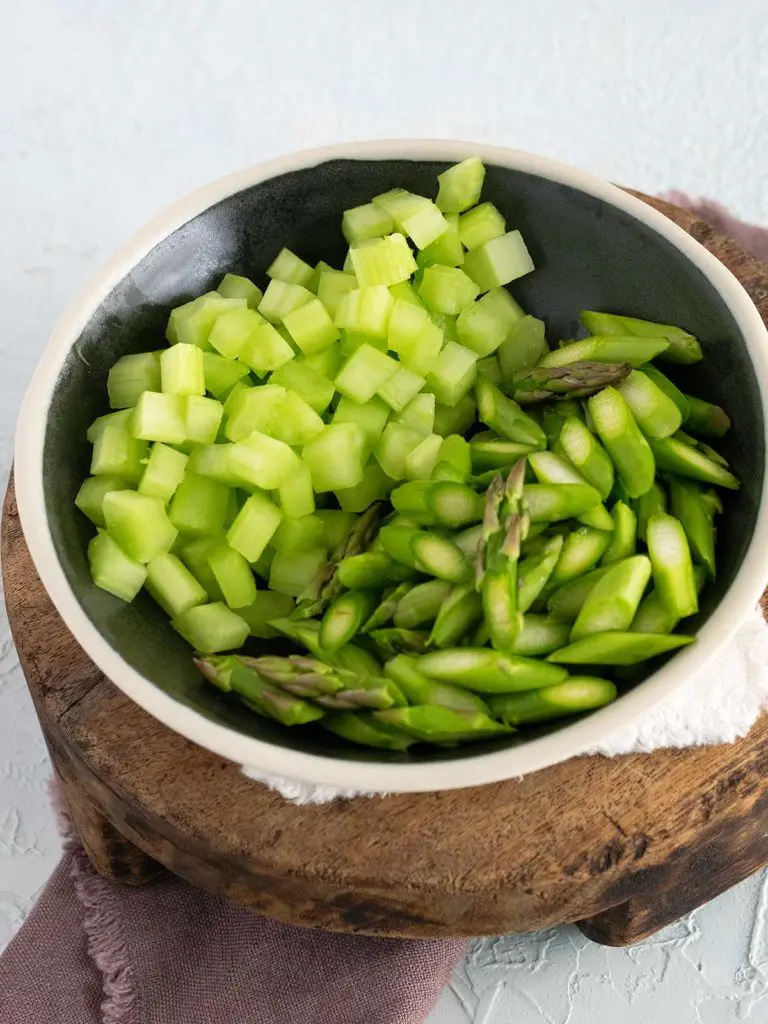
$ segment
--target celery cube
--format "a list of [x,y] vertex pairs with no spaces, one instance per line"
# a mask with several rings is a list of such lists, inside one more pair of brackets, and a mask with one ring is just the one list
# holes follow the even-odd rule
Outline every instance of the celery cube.
[[213,444],[216,439],[223,416],[223,404],[212,398],[196,395],[189,395],[186,399],[186,441],[196,444]]
[[425,384],[425,378],[421,376],[404,366],[400,366],[385,382],[378,390],[377,394],[396,412],[402,411],[409,402],[415,397]]
[[316,547],[293,553],[276,552],[270,568],[269,586],[271,590],[293,597],[298,597],[312,581],[327,561],[327,554],[324,548]]
[[187,455],[161,443],[154,443],[151,449],[148,461],[138,485],[139,493],[161,499],[165,504],[169,501],[184,477],[188,459]]
[[[316,357],[299,357],[284,364],[269,377],[269,386],[279,386],[284,389],[295,392],[301,398],[317,413],[322,415],[331,403],[335,390],[332,381],[310,365],[309,360]],[[333,363],[329,364],[334,376],[340,362],[340,356],[336,348]],[[268,428],[264,432],[271,433]]]
[[419,252],[416,258],[417,265],[421,268],[437,264],[455,267],[464,263],[464,250],[459,233],[459,219],[458,214],[444,214],[446,228],[440,236]]
[[316,298],[287,315],[284,320],[284,324],[296,344],[304,354],[312,355],[322,351],[334,343],[339,338],[339,332],[322,302]]
[[86,479],[82,484],[75,499],[75,504],[97,527],[105,527],[105,523],[102,506],[104,496],[111,491],[127,489],[126,482],[116,477],[104,476],[94,476]]
[[288,596],[267,590],[258,592],[254,600],[249,606],[239,608],[237,614],[247,622],[251,636],[266,639],[274,638],[280,635],[269,624],[271,620],[290,616],[295,607],[295,601]]
[[239,358],[260,376],[264,376],[268,373],[277,369],[294,357],[294,351],[290,344],[272,324],[265,323],[256,328],[249,338],[240,354]]
[[227,402],[225,409],[226,417],[225,434],[228,439],[235,442],[242,441],[256,431],[271,435],[286,394],[285,388],[273,383],[265,385],[244,389]]
[[301,446],[324,429],[324,422],[318,413],[294,391],[287,391],[282,405],[277,416],[272,432],[274,437],[290,446]]
[[413,347],[417,342],[420,334],[429,320],[429,315],[425,307],[421,303],[417,305],[403,299],[396,299],[392,306],[388,327],[388,347],[394,351],[399,352],[401,347],[407,350]]
[[444,342],[444,333],[442,328],[427,319],[418,333],[410,339],[404,334],[400,334],[396,340],[390,340],[390,347],[398,353],[401,363],[417,374],[424,376],[430,371],[436,362]]
[[358,402],[365,402],[370,400],[378,390],[398,369],[398,363],[390,357],[379,351],[369,344],[362,344],[347,361],[336,378],[335,385],[337,390],[347,397]]
[[532,271],[534,266],[520,231],[514,230],[489,241],[466,255],[464,266],[466,273],[478,286],[481,291],[486,291],[506,284]]
[[114,426],[129,432],[132,418],[132,413],[131,409],[123,409],[99,417],[91,423],[87,431],[86,437],[91,444],[95,444],[97,440],[108,426]]
[[172,344],[180,343],[195,344],[204,349],[209,347],[209,336],[218,317],[225,312],[246,305],[245,298],[224,298],[217,292],[209,292],[171,311],[165,337]]
[[349,244],[383,236],[393,231],[394,225],[392,218],[385,209],[373,203],[371,203],[345,210],[342,219],[342,233]]
[[336,316],[337,325],[349,331],[380,338],[387,338],[389,320],[394,301],[388,289],[383,286],[372,286],[350,291],[344,296],[337,309]]
[[[297,356],[294,361],[297,365],[325,378],[326,384],[331,382],[337,374],[343,361],[340,340],[320,352],[311,356]],[[319,409],[315,411],[323,411]]]
[[363,334],[359,334],[342,330],[340,345],[340,351],[343,362],[350,357],[363,345],[368,344],[379,351],[386,354],[388,348],[386,339],[382,338],[375,338],[369,335]]
[[435,241],[448,229],[448,224],[440,210],[432,203],[428,201],[402,220],[402,231],[409,236],[418,249],[422,250]]
[[532,316],[523,316],[512,328],[498,352],[498,358],[503,378],[513,378],[522,371],[533,368],[541,360],[548,350],[545,334],[545,326],[544,322]]
[[250,605],[256,597],[257,587],[249,564],[241,554],[225,543],[220,543],[210,550],[207,557],[209,566],[223,595],[225,602],[229,608],[236,609]]
[[393,480],[403,479],[405,475],[405,464],[408,454],[419,445],[423,438],[423,434],[419,431],[402,423],[392,421],[387,424],[374,450],[374,455],[384,472]]
[[201,536],[219,533],[223,530],[228,501],[228,490],[227,486],[212,479],[195,474],[188,470],[178,487],[171,501],[168,512],[171,523],[183,534]]
[[411,193],[401,188],[395,188],[385,193],[375,196],[372,201],[373,205],[385,211],[392,219],[397,230],[402,232],[405,219],[415,214],[420,210],[431,205],[431,201],[425,197]]
[[254,331],[265,322],[264,318],[253,309],[243,307],[231,310],[218,317],[209,336],[209,343],[220,355],[228,359],[236,359],[244,349]]
[[195,538],[178,547],[178,554],[184,564],[204,589],[209,601],[216,601],[223,600],[223,596],[208,563],[208,555],[212,549],[223,541],[223,535],[215,535]]
[[266,275],[274,280],[308,287],[313,275],[313,268],[302,260],[287,248],[283,248],[266,271]]
[[216,653],[240,648],[249,634],[248,624],[224,604],[218,603],[199,605],[188,610],[173,620],[172,625],[193,648],[204,653]]
[[218,287],[217,292],[226,298],[235,299],[245,299],[249,308],[257,309],[262,297],[262,292],[251,280],[243,276],[227,273],[224,277]]
[[253,379],[250,375],[235,383],[230,390],[224,402],[224,415],[226,419],[229,416],[233,407],[237,400],[237,396],[244,391],[254,387]]
[[354,487],[339,490],[335,493],[342,510],[347,512],[360,513],[377,501],[387,498],[396,482],[389,478],[376,460],[372,458],[365,467],[362,480]]
[[500,385],[503,379],[498,359],[495,355],[491,355],[484,358],[479,359],[477,365],[478,375],[482,376],[496,386]]
[[158,556],[147,565],[146,589],[172,619],[209,599],[204,588],[177,556],[171,553],[166,553]]
[[406,457],[404,467],[406,480],[425,480],[429,479],[437,463],[443,439],[439,434],[431,434],[420,441],[418,445],[410,451]]
[[231,488],[240,486],[244,483],[231,469],[229,457],[232,445],[224,443],[206,445],[197,445],[193,447],[188,459],[187,470],[191,473],[214,480]]
[[456,315],[473,302],[480,290],[476,283],[461,269],[436,265],[425,268],[421,285],[419,289],[419,295],[432,312]]
[[486,312],[503,323],[508,335],[518,324],[526,315],[524,310],[504,287],[498,287],[489,291],[478,300],[478,304]]
[[357,288],[357,280],[354,274],[329,269],[324,271],[320,274],[317,291],[317,296],[331,317],[335,318],[338,307],[343,297],[350,291]]
[[368,445],[373,446],[381,435],[390,414],[390,407],[379,397],[375,396],[367,402],[358,403],[342,395],[332,418],[332,424],[349,423],[356,424],[364,433]]
[[277,489],[276,494],[280,507],[285,515],[290,518],[300,518],[312,514],[315,510],[315,501],[310,468],[305,462],[300,461],[295,470],[284,479]]
[[224,521],[224,528],[227,529],[231,526],[238,514],[245,498],[240,496],[240,493],[234,489],[229,489],[227,508]]
[[227,532],[227,541],[231,547],[240,552],[248,562],[253,563],[258,560],[274,535],[282,519],[282,513],[265,495],[253,494],[247,499],[234,522]]
[[434,394],[438,403],[445,405],[454,405],[470,391],[477,377],[477,354],[454,342],[448,342],[442,350],[432,370],[427,376],[427,386]]
[[177,536],[177,531],[168,516],[161,500],[128,490],[110,492],[103,498],[102,509],[109,534],[130,558],[146,564],[157,556],[170,550]]
[[133,407],[137,402],[142,392],[146,390],[155,391],[160,390],[160,355],[155,351],[123,356],[113,365],[108,374],[107,387],[110,407],[114,409],[123,409]]
[[145,581],[147,572],[145,566],[125,553],[117,543],[105,532],[99,531],[98,535],[91,540],[88,546],[88,558],[92,578],[96,586],[129,603],[135,598]]
[[220,400],[234,385],[248,375],[248,367],[236,360],[227,358],[213,352],[203,352],[203,363],[205,383],[205,389]]
[[258,310],[262,317],[272,323],[281,323],[287,314],[312,300],[313,294],[306,288],[298,284],[280,281],[273,279],[266,289]]
[[272,546],[267,546],[258,559],[253,562],[249,563],[256,574],[266,581],[268,581],[272,562],[276,553]]
[[479,157],[471,157],[449,168],[438,176],[439,188],[436,204],[444,213],[461,213],[476,204],[479,200],[485,175],[485,169]]
[[410,280],[405,280],[389,286],[389,290],[394,299],[400,299],[413,305],[424,307],[423,304]]
[[285,477],[294,471],[298,460],[296,455],[287,444],[260,432],[255,432],[233,446],[229,454],[230,468],[248,484],[264,490],[271,490],[277,488]]
[[180,396],[147,391],[142,394],[135,408],[132,421],[131,432],[135,438],[147,441],[158,441],[170,444],[182,444],[186,439],[186,406],[184,398]]
[[465,309],[459,316],[456,322],[457,337],[461,344],[475,352],[481,357],[487,356],[496,351],[505,339],[508,331],[505,321],[483,306],[483,299]]
[[468,250],[475,250],[487,242],[504,234],[506,230],[506,221],[498,209],[491,202],[485,202],[462,214],[459,221],[459,232],[461,241]]
[[397,232],[380,239],[372,240],[365,244],[361,244],[350,249],[350,260],[360,287],[382,285],[389,286],[395,283],[408,280],[417,269],[415,260],[405,237]]
[[99,431],[94,442],[90,471],[92,475],[117,477],[128,482],[137,483],[144,470],[144,460],[147,454],[148,446],[146,441],[135,439],[129,431],[125,422],[121,423],[113,423],[105,424]]
[[316,515],[324,524],[324,535],[323,546],[330,552],[335,552],[348,535],[355,523],[356,516],[348,512],[337,510],[319,510]]
[[436,400],[434,394],[422,393],[415,396],[396,417],[396,421],[414,429],[426,435],[432,433],[434,426]]
[[315,547],[322,546],[324,535],[323,522],[314,515],[310,514],[299,518],[284,518],[273,537],[271,543],[273,548],[277,551],[289,554]]
[[434,425],[434,432],[446,437],[452,434],[465,434],[475,423],[477,418],[476,411],[476,403],[472,394],[468,393],[454,405],[445,405],[437,404],[435,408]]
[[199,347],[183,343],[179,343],[163,351],[160,358],[161,382],[162,393],[174,395],[203,395],[205,391],[205,383],[203,353]]
[[316,492],[334,491],[355,486],[363,478],[363,463],[367,445],[366,437],[360,427],[353,423],[340,423],[327,426],[323,431],[304,446],[303,457],[311,471],[313,486]]

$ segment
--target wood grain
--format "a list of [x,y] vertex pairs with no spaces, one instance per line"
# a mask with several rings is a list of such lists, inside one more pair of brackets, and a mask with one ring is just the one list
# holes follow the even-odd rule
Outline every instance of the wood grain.
[[[604,944],[627,944],[654,932],[744,878],[768,860],[768,716],[764,716],[746,739],[731,745],[614,758],[582,757],[517,780],[470,790],[355,800],[314,807],[296,807],[240,774],[238,766],[195,746],[151,718],[101,675],[66,630],[35,573],[21,531],[11,482],[6,496],[2,541],[3,571],[10,625],[44,733],[78,830],[96,869],[106,877],[136,885],[152,880],[164,866],[190,882],[273,917],[301,925],[389,936],[463,936],[534,930],[577,920],[586,934]],[[768,319],[768,277],[765,266],[686,212],[652,201],[720,257],[738,275]]]

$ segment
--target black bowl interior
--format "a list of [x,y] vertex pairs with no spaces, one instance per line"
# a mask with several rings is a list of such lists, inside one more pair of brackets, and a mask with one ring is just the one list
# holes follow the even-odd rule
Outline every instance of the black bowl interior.
[[[45,500],[57,553],[76,598],[105,639],[132,666],[173,697],[219,723],[274,744],[349,760],[351,782],[356,760],[424,761],[476,754],[525,741],[525,737],[450,751],[390,755],[354,748],[318,729],[288,730],[258,718],[204,684],[194,668],[187,645],[171,629],[162,611],[145,595],[129,606],[92,586],[84,553],[93,528],[72,504],[79,485],[88,472],[90,448],[84,437],[91,420],[107,411],[106,372],[119,356],[162,346],[167,315],[174,306],[216,286],[225,271],[246,274],[259,282],[278,249],[287,244],[311,264],[321,259],[340,266],[346,250],[339,224],[343,210],[397,185],[431,196],[444,163],[401,160],[335,160],[259,183],[207,209],[157,244],[107,296],[73,347],[58,380],[48,416],[44,455]],[[743,560],[755,524],[764,470],[762,409],[757,382],[742,335],[729,309],[706,277],[670,243],[621,210],[573,188],[515,170],[489,166],[483,192],[524,235],[538,270],[513,284],[510,290],[527,310],[546,321],[550,340],[571,337],[578,332],[577,312],[584,307],[619,312],[683,326],[700,338],[707,356],[701,364],[671,374],[684,389],[726,406],[735,426],[720,447],[743,482],[741,492],[728,495],[719,533],[719,579],[705,591],[699,623],[705,621],[730,585]]]

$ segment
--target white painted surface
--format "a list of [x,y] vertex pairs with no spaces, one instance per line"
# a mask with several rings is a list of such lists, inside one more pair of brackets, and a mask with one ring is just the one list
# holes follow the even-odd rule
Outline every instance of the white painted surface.
[[[516,0],[408,2],[281,0],[280,4],[231,0],[135,0],[131,5],[72,0],[0,0],[0,292],[4,318],[0,344],[0,465],[7,471],[16,408],[36,358],[62,307],[115,246],[173,198],[231,169],[295,148],[360,138],[404,136],[463,137],[538,151],[649,192],[672,186],[718,197],[749,218],[768,221],[767,19],[763,0],[675,0],[643,0],[632,5],[615,0]],[[636,950],[616,951],[589,945],[572,929],[478,944],[433,1017],[434,1024],[608,1024],[715,1024],[764,1019],[768,1008],[768,888],[758,876]],[[46,756],[5,628],[0,643],[0,946],[18,927],[57,858],[58,844],[45,800]]]

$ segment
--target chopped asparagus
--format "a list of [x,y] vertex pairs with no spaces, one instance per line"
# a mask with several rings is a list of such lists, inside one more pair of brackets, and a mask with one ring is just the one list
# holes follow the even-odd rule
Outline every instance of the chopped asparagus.
[[664,337],[668,342],[668,346],[659,357],[666,361],[675,363],[688,364],[700,361],[703,357],[700,345],[695,337],[681,328],[625,316],[589,311],[582,311],[579,316],[583,324],[591,334],[605,336],[613,335],[641,337]]
[[430,705],[461,710],[477,711],[488,714],[488,708],[485,702],[477,695],[459,687],[432,679],[420,672],[417,667],[417,660],[412,657],[401,654],[388,661],[384,667],[384,674],[396,683],[412,705]]
[[614,524],[614,528],[609,544],[602,557],[602,565],[608,565],[634,555],[636,548],[637,526],[637,518],[631,507],[622,501],[618,501],[614,504],[611,514]]
[[615,685],[611,681],[589,676],[572,676],[563,683],[526,693],[495,696],[490,699],[492,713],[506,723],[514,726],[545,721],[602,707],[613,701],[617,694]]
[[514,442],[531,446],[535,448],[545,448],[546,438],[541,427],[522,410],[518,404],[506,396],[485,378],[479,377],[475,389],[479,418],[498,434]]
[[648,491],[653,484],[655,472],[654,454],[638,426],[625,400],[619,391],[610,387],[589,399],[588,406],[595,428],[618,472],[620,478],[630,497],[637,497]]
[[577,640],[589,635],[609,631],[625,631],[629,630],[651,575],[651,562],[645,555],[638,555],[623,560],[614,564],[590,591],[573,626],[570,639]]
[[630,374],[631,368],[628,362],[611,363],[591,361],[579,361],[562,366],[540,366],[520,374],[511,382],[503,384],[503,390],[521,404],[534,404],[562,398],[587,398],[608,385],[618,386]]
[[683,527],[694,558],[704,566],[710,578],[715,579],[715,546],[714,509],[700,486],[692,481],[670,476],[668,480],[673,515],[679,520]]
[[682,618],[695,613],[698,609],[698,599],[690,550],[683,526],[675,517],[668,515],[655,515],[649,521],[647,531],[647,544],[653,571],[654,585],[664,606],[668,612]]
[[375,719],[385,724],[401,730],[412,736],[419,742],[439,744],[480,740],[509,733],[512,728],[492,719],[487,715],[478,711],[461,710],[429,705],[422,705],[374,712]]
[[703,437],[721,438],[730,430],[731,422],[730,418],[724,410],[718,406],[687,394],[688,414],[684,419],[686,430]]
[[454,648],[426,654],[418,660],[416,667],[419,671],[432,678],[482,693],[501,693],[535,689],[561,682],[566,676],[565,669],[553,670],[555,666],[525,657],[505,653],[487,648]]
[[547,661],[562,664],[612,665],[623,666],[635,665],[654,657],[693,643],[697,639],[693,636],[678,635],[670,636],[658,634],[645,634],[637,632],[605,632],[591,635],[578,640],[548,656]]

